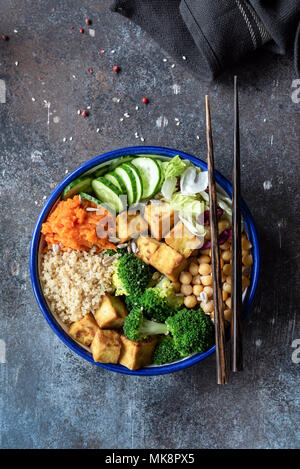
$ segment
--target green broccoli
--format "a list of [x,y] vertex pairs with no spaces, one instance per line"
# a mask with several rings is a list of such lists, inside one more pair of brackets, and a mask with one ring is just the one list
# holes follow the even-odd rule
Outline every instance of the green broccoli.
[[176,348],[175,347],[175,343],[174,339],[169,336],[162,338],[157,345],[154,352],[153,363],[157,365],[162,365],[166,363],[169,363],[174,362],[182,358],[180,354]]
[[108,249],[104,251],[104,254],[111,256],[112,255],[118,254],[123,255],[128,252],[126,248],[117,248],[117,251],[116,251],[112,249]]
[[138,305],[142,307],[146,318],[155,320],[159,322],[164,322],[167,318],[175,313],[183,304],[183,297],[177,297],[173,289],[172,282],[167,277],[163,277],[155,287],[151,288],[147,288],[141,296],[129,297],[126,303],[129,310],[133,306]]
[[142,294],[147,287],[152,276],[152,268],[145,263],[133,254],[128,254],[128,253],[121,256],[115,263],[114,268],[115,270],[112,277],[112,282],[116,289],[115,294],[117,296],[123,295],[137,297]]
[[179,311],[173,316],[168,318],[166,321],[167,326],[174,339],[176,348],[182,357],[195,353],[202,353],[210,348],[214,343],[214,326],[209,316],[204,313],[200,307],[198,310],[185,309]]
[[143,318],[143,312],[142,308],[138,306],[134,306],[129,314],[126,318],[124,323],[123,330],[125,335],[129,340],[136,341],[141,341],[149,336],[160,334],[164,334],[168,333],[168,329],[167,325],[148,320]]

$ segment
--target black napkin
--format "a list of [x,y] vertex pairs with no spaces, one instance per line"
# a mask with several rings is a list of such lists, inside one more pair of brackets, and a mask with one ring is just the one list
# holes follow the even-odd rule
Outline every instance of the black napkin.
[[300,23],[300,0],[150,0],[115,0],[111,6],[111,10],[117,12],[129,18],[150,34],[168,53],[194,73],[203,78],[213,79],[230,65],[236,62],[247,54],[263,46],[268,48],[279,54],[285,54],[294,44],[295,54],[295,66],[299,67],[299,47],[300,33],[296,34]]

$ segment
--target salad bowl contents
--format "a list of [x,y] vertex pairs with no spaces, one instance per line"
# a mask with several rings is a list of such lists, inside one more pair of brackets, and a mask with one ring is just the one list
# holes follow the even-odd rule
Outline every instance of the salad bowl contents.
[[[209,215],[208,178],[203,162],[200,166],[184,156],[175,155],[171,158],[147,152],[126,155],[96,165],[67,184],[51,208],[50,213],[44,213],[38,222],[31,248],[32,277],[36,296],[49,322],[62,332],[63,340],[76,351],[101,366],[123,372],[150,374],[175,366],[174,370],[192,364],[199,357],[212,353],[214,344],[214,316]],[[228,326],[231,318],[231,199],[219,186],[218,199],[218,224],[222,274],[224,317]],[[243,291],[249,289],[253,292],[253,246],[245,228],[242,235]]]

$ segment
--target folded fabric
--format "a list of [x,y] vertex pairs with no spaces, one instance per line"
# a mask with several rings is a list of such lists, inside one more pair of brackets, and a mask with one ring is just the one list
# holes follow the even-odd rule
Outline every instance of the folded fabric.
[[238,61],[249,53],[263,46],[268,48],[277,53],[284,54],[294,45],[295,51],[295,65],[299,64],[299,38],[300,34],[297,30],[300,22],[300,0],[161,0],[115,0],[111,7],[112,11],[116,11],[129,18],[150,34],[168,53],[194,73],[203,78],[213,79],[222,72],[230,65]]

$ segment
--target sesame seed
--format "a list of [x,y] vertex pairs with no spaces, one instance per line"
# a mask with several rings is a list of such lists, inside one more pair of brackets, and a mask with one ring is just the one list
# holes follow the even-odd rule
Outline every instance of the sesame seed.
[[141,142],[144,142],[146,140],[142,137],[140,138]]
[[175,68],[175,64],[173,64],[172,63],[171,68]]
[[90,111],[91,107],[90,105],[86,107],[88,108],[86,109],[89,109]]
[[177,123],[176,121],[176,126],[179,126],[180,124],[179,120]]
[[66,142],[66,137],[64,137],[63,140],[63,142]]
[[185,60],[187,59],[186,56],[182,56],[182,59]]
[[139,106],[137,106],[136,105],[135,110],[138,110],[139,108]]
[[35,101],[37,100],[33,97],[31,98],[34,103]]
[[65,174],[68,174],[69,170],[67,168],[65,171]]
[[98,134],[100,132],[100,128],[97,128],[96,131]]
[[111,53],[114,54],[115,52],[115,50],[111,50]]
[[79,115],[81,114],[81,110],[79,108],[77,111],[78,116]]
[[19,64],[19,62],[17,60],[15,63],[15,66],[18,66]]
[[163,58],[163,62],[167,62],[167,58]]
[[69,139],[71,142],[73,139],[72,135]]
[[128,112],[125,112],[124,115],[124,117],[129,118],[130,116]]
[[174,121],[175,120],[177,123],[179,120],[179,118],[175,117]]
[[198,135],[196,135],[196,139],[199,140],[200,138],[200,136]]
[[121,122],[125,119],[122,118],[120,118],[120,122]]

